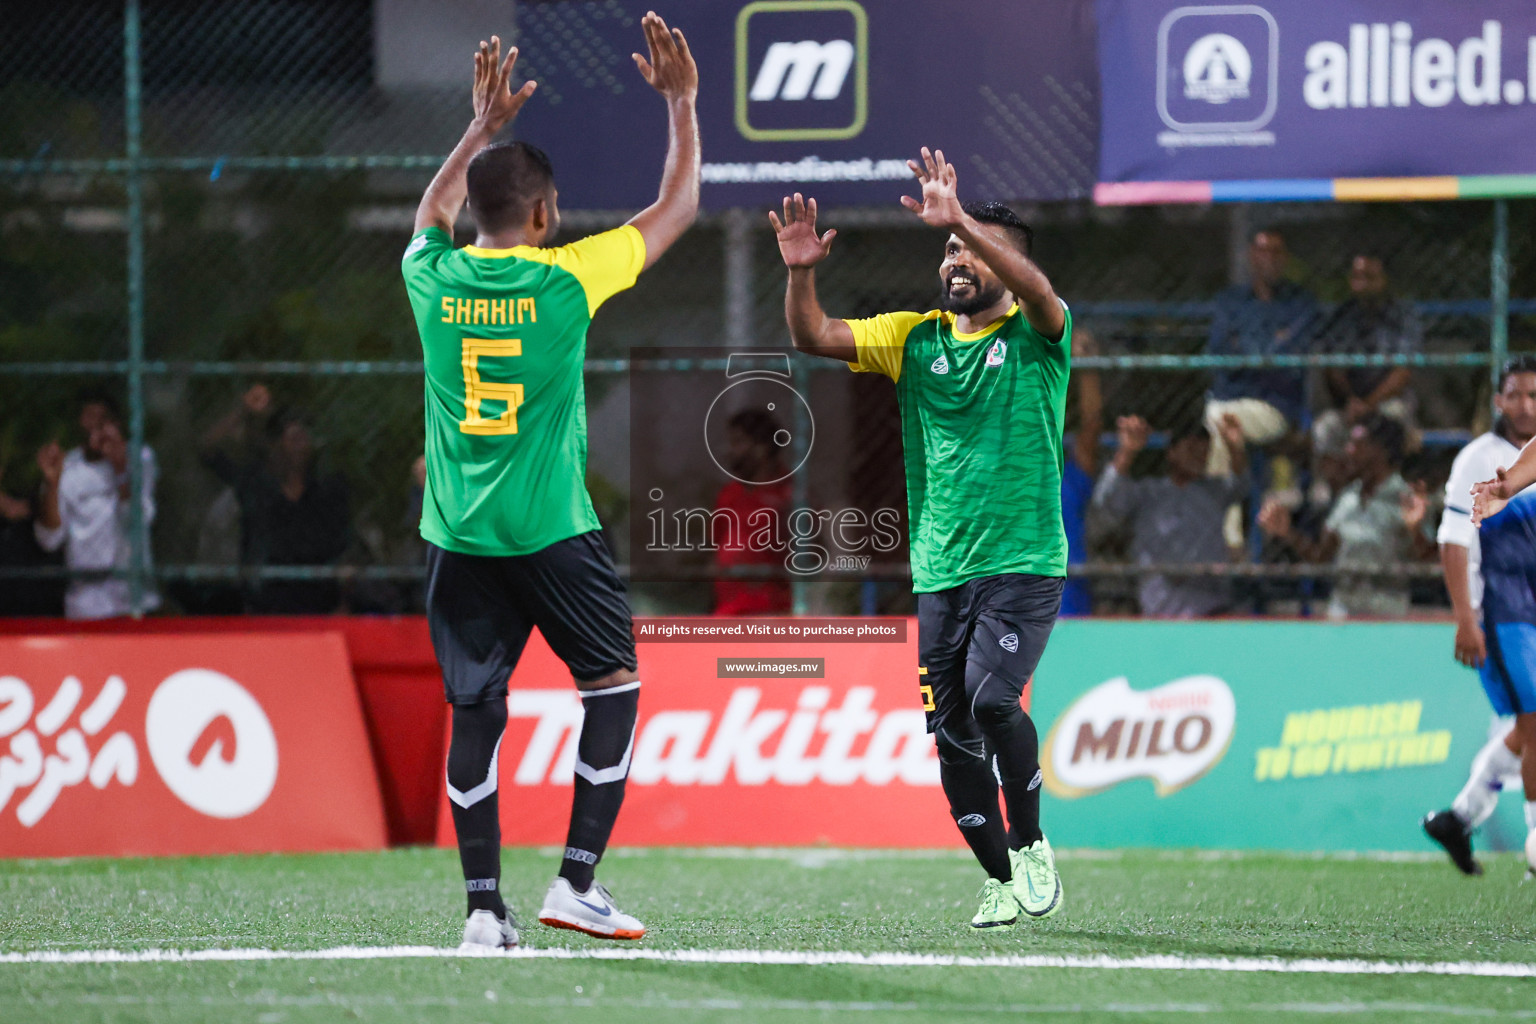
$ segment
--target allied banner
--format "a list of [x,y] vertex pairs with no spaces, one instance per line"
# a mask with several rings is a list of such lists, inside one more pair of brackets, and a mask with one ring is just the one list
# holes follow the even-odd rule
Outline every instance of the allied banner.
[[[827,210],[853,204],[894,206],[913,181],[905,163],[923,144],[942,148],[959,167],[966,198],[1008,200],[1083,197],[1093,189],[1097,105],[1091,4],[1086,0],[980,0],[939,6],[921,0],[676,0],[660,12],[686,34],[701,73],[698,105],[704,158],[702,200],[706,207],[777,207],[782,196],[797,190],[816,196]],[[665,155],[666,107],[636,73],[629,54],[645,49],[638,21],[650,7],[640,0],[612,0],[604,5],[535,3],[517,5],[518,72],[539,80],[540,89],[516,121],[515,134],[549,151],[565,205],[574,208],[637,209],[654,201]]]
[[[917,671],[915,623],[897,621],[888,640],[684,642],[644,640],[650,622],[639,619],[640,713],[632,748],[626,799],[612,842],[619,845],[944,846],[959,841],[939,784],[936,750],[925,729]],[[509,844],[563,844],[571,808],[573,769],[583,709],[568,673],[539,637],[532,639],[512,679],[508,728],[498,755],[503,841]],[[454,843],[447,798],[440,817],[439,842]]]
[[[1262,3],[1190,4],[1172,0],[1098,0],[1098,46],[1101,77],[1100,201],[1176,201],[1183,199],[1450,198],[1472,190],[1525,191],[1516,180],[1486,181],[1489,176],[1529,176],[1536,165],[1536,8],[1517,0],[1453,4],[1430,0],[1271,0]],[[1435,179],[1408,186],[1332,179]],[[1221,181],[1249,182],[1242,195],[1224,196]],[[1159,189],[1115,188],[1116,183],[1158,183]]]
[[[1033,712],[1042,732],[1042,764],[1047,795],[1042,814],[1052,841],[1064,846],[1322,850],[1431,850],[1416,823],[1423,812],[1448,806],[1465,781],[1472,757],[1490,736],[1491,712],[1474,673],[1454,663],[1449,624],[1333,624],[1286,622],[1098,622],[1070,620],[1059,623],[1037,674]],[[1522,798],[1516,791],[1482,832],[1479,845],[1515,849],[1523,840]]]
[[0,639],[0,857],[129,856],[377,848],[385,844],[385,831],[378,784],[344,644],[339,634],[232,634],[116,636],[60,635]]

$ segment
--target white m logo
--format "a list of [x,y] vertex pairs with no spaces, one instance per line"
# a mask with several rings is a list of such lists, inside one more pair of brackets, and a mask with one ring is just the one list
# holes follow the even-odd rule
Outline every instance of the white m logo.
[[749,95],[752,102],[779,99],[792,101],[805,100],[808,95],[819,100],[837,99],[856,56],[855,44],[847,40],[832,40],[824,43],[808,40],[795,43],[776,42],[769,47]]

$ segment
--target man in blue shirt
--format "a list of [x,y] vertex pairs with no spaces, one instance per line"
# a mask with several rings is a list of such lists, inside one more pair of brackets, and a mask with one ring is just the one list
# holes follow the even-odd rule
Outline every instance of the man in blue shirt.
[[[1284,276],[1289,254],[1281,233],[1270,228],[1256,232],[1247,251],[1251,282],[1227,289],[1217,296],[1206,352],[1212,355],[1245,356],[1304,354],[1310,349],[1318,324],[1318,309],[1313,295]],[[1227,445],[1220,443],[1220,425],[1229,414],[1241,424],[1246,442],[1264,444],[1278,440],[1303,415],[1305,403],[1302,369],[1233,369],[1215,371],[1206,409],[1206,424],[1212,436],[1209,471],[1215,477],[1229,472]]]

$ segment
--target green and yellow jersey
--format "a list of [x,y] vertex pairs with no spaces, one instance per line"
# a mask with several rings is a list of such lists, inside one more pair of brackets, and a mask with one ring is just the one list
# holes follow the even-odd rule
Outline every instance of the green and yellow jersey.
[[942,591],[982,576],[1009,573],[1066,576],[1067,546],[1061,511],[1065,403],[1070,363],[1071,312],[1067,312],[1062,339],[1052,342],[1034,329],[1016,304],[999,320],[976,334],[957,332],[954,314],[898,312],[850,322],[858,354],[853,371],[881,373],[895,380],[902,421],[914,592]]
[[633,285],[645,262],[645,244],[638,230],[628,225],[560,247],[493,250],[471,246],[455,249],[447,232],[431,227],[414,236],[403,255],[402,269],[424,352],[427,481],[420,531],[425,540],[450,551],[489,556],[524,555],[600,526],[585,487],[587,440],[583,371],[588,325],[602,301]]

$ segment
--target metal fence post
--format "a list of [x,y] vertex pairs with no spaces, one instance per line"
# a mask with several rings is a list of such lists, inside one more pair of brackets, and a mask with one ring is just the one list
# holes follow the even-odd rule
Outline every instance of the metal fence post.
[[148,573],[148,523],[144,515],[144,492],[146,485],[142,455],[145,445],[144,384],[145,227],[144,223],[141,138],[141,12],[139,0],[126,0],[124,26],[127,229],[127,327],[128,331],[127,382],[129,418],[128,431],[128,465],[130,485],[129,535],[130,553],[130,607],[135,618],[143,615]]
[[724,336],[728,347],[741,348],[752,346],[754,336],[754,274],[751,229],[752,211],[735,207],[727,212],[724,219],[723,247],[724,287]]
[[1494,201],[1494,219],[1490,266],[1491,282],[1490,309],[1490,342],[1492,395],[1498,393],[1500,373],[1508,355],[1509,305],[1509,240],[1507,200],[1501,198]]

